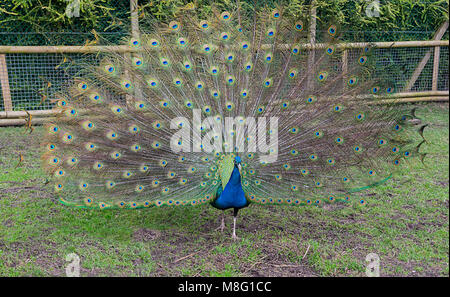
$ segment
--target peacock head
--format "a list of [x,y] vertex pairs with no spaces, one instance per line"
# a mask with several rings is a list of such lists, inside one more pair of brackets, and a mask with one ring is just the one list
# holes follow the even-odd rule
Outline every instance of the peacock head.
[[239,156],[235,156],[234,161],[235,168],[236,166],[239,170],[240,173],[241,171],[241,157]]

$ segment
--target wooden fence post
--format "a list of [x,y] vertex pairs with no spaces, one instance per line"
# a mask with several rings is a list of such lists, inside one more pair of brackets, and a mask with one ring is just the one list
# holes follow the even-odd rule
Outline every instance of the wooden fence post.
[[5,111],[12,111],[13,109],[11,98],[10,88],[6,60],[6,55],[4,54],[0,54],[0,83],[2,91],[4,106]]
[[138,4],[138,0],[130,0],[130,5],[131,25],[131,32],[133,37],[136,38],[139,36],[139,27]]
[[345,49],[342,54],[342,64],[343,82],[343,86],[344,90],[347,84],[347,80],[348,64],[348,54],[349,50],[347,49]]
[[440,47],[438,46],[437,45],[434,49],[433,69],[432,82],[432,90],[435,91],[437,90],[438,84],[439,65],[440,59]]
[[[404,91],[410,91],[413,86],[420,75],[425,66],[429,60],[431,56],[432,49],[429,49],[418,65],[413,74]],[[433,40],[440,40],[443,36],[447,29],[449,24],[449,21],[445,21],[441,26],[437,32],[436,32],[434,37]],[[433,71],[433,85],[434,83],[434,69]],[[435,57],[436,55],[436,47],[435,49]],[[439,54],[438,56],[438,61],[439,59]]]
[[[138,5],[138,0],[130,0],[130,12],[131,30],[131,34],[133,38],[139,38],[139,26]],[[133,92],[135,97],[142,98],[142,92],[141,87],[138,81],[136,81],[134,85],[134,92]],[[126,99],[127,105],[133,104],[132,100],[132,96],[128,95],[126,95]],[[136,55],[134,55],[130,53],[126,53],[125,56],[126,59],[130,59],[135,56]]]
[[[314,46],[316,42],[316,23],[317,25],[316,15],[317,11],[316,10],[316,1],[312,0],[311,3],[310,20],[310,24],[309,39],[311,46],[310,52],[308,58],[308,73],[312,73],[313,72],[313,68],[315,61],[315,48]],[[311,76],[307,76],[307,89],[311,89],[312,87],[313,82]]]

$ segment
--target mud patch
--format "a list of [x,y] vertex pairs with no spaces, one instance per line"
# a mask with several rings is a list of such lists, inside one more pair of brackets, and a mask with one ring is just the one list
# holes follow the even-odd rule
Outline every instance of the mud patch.
[[140,229],[134,232],[133,237],[134,240],[140,242],[145,242],[152,241],[160,237],[161,236],[161,232],[157,230],[146,229],[144,228],[142,229]]

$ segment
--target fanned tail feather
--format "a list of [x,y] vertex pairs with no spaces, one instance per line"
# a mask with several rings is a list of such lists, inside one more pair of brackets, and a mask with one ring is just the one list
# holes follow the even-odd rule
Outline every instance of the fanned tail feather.
[[[230,153],[242,158],[242,186],[250,201],[262,203],[283,203],[303,205],[350,200],[350,194],[386,181],[404,160],[417,153],[422,143],[412,150],[410,118],[416,118],[414,109],[408,113],[403,106],[388,104],[373,104],[379,94],[392,94],[394,90],[374,76],[375,62],[371,60],[373,48],[368,47],[359,51],[343,47],[339,39],[340,31],[338,24],[330,24],[322,37],[325,47],[315,50],[314,60],[308,38],[307,22],[280,6],[275,8],[263,7],[251,13],[241,9],[219,12],[215,10],[206,18],[199,17],[194,10],[183,10],[175,20],[165,25],[152,24],[152,30],[126,41],[130,53],[125,55],[115,52],[100,55],[101,61],[98,66],[88,65],[69,92],[60,93],[57,107],[61,112],[57,120],[47,126],[43,160],[45,166],[54,177],[54,186],[64,204],[90,208],[134,208],[167,205],[197,205],[214,199],[218,189],[223,183],[218,172],[223,158]],[[232,118],[235,126],[227,130],[226,117]],[[265,117],[268,123],[263,129],[256,124]],[[192,119],[195,112],[203,118],[199,123]],[[277,145],[271,139],[276,133]],[[423,125],[419,132],[423,137]]]

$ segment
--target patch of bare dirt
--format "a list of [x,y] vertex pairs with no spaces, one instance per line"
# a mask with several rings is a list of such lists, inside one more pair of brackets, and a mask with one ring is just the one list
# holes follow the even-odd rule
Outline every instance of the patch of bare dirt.
[[157,230],[146,229],[144,228],[142,229],[140,229],[134,232],[133,237],[134,240],[140,242],[145,242],[152,241],[160,237],[161,236],[161,232]]
[[64,275],[64,259],[61,257],[53,257],[56,253],[56,248],[52,242],[39,242],[31,240],[25,243],[13,243],[7,244],[0,242],[0,249],[8,249],[8,251],[13,251],[17,256],[13,258],[5,259],[4,265],[11,267],[24,266],[31,262],[38,265],[47,274],[51,276],[60,276]]

